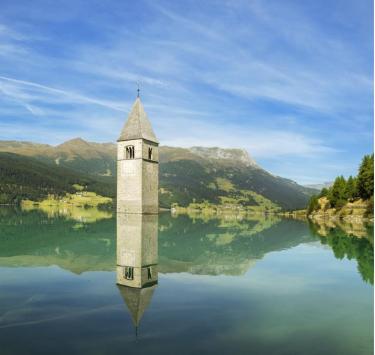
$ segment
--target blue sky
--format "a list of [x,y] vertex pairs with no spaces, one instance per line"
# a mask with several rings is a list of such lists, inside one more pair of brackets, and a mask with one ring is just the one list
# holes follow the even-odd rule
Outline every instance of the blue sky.
[[373,151],[373,6],[371,0],[318,0],[310,1],[268,0],[144,1],[65,0],[44,1],[0,0],[0,140],[25,140],[56,145],[74,137],[101,142],[116,141],[136,94],[136,82],[141,81],[141,97],[161,144],[176,146],[212,146],[245,148],[260,165],[276,175],[291,178],[300,183],[317,183],[331,180],[339,174],[354,174],[363,155]]

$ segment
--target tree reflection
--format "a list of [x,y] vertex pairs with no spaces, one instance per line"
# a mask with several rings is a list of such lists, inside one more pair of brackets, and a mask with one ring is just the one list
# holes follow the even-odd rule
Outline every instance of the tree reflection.
[[322,244],[330,246],[336,258],[341,259],[346,258],[350,260],[356,259],[358,264],[357,267],[364,281],[373,284],[374,278],[373,266],[374,260],[373,242],[370,238],[373,232],[373,227],[366,227],[368,237],[358,237],[349,235],[344,231],[338,227],[326,228],[323,236],[320,232],[319,234],[320,228],[315,224],[311,223],[310,228],[314,235],[318,236]]

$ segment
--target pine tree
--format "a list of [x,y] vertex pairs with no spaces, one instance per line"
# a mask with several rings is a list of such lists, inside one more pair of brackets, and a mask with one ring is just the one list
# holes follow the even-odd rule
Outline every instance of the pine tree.
[[351,200],[357,197],[357,179],[352,177],[350,175],[346,183],[346,187],[345,192],[346,198]]
[[330,202],[333,207],[341,207],[346,203],[348,196],[347,198],[346,189],[346,182],[344,177],[340,176],[335,179],[333,186],[332,186],[329,191],[328,198]]
[[374,154],[370,155],[365,155],[360,166],[358,176],[358,180],[357,185],[359,198],[360,197],[364,199],[370,199],[374,194]]
[[374,154],[370,155],[365,155],[361,163],[357,177],[350,176],[346,182],[344,176],[338,176],[331,187],[327,189],[323,188],[318,196],[313,196],[310,200],[308,210],[315,209],[318,203],[318,198],[326,196],[330,203],[326,205],[326,207],[333,206],[331,207],[339,208],[345,205],[348,200],[353,200],[359,198],[369,200],[369,206],[368,213],[373,214],[374,183]]

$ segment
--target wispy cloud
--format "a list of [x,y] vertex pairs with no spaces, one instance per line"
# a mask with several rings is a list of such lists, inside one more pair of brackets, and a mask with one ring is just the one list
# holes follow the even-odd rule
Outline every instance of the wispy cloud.
[[178,129],[179,135],[169,124],[174,120],[172,119],[163,122],[157,128],[162,134],[163,138],[162,142],[166,145],[187,147],[196,146],[235,148],[242,147],[248,150],[251,154],[259,159],[266,158],[279,158],[285,156],[295,156],[307,158],[322,154],[336,153],[337,149],[327,146],[322,140],[310,138],[297,132],[282,130],[266,130],[256,129],[245,131],[241,126],[231,125],[227,125],[223,127],[194,120],[185,120],[179,119]]
[[0,23],[0,40],[10,40],[23,41],[29,38],[30,37],[26,35],[19,32],[4,24]]
[[[26,106],[27,101],[60,102],[81,103],[88,103],[101,106],[118,111],[127,112],[128,110],[126,103],[121,102],[117,102],[99,99],[87,96],[76,92],[59,89],[33,82],[16,79],[3,76],[0,76],[0,81],[4,81],[15,85],[0,85],[0,90],[6,95],[18,101],[24,101]],[[35,89],[32,94],[27,94],[28,88],[33,88]]]
[[[83,0],[72,3],[58,2],[52,6],[44,2],[30,9],[29,3],[21,1],[15,7],[10,3],[2,8],[0,20],[0,120],[2,137],[17,137],[18,128],[36,138],[38,129],[44,133],[41,139],[50,142],[79,135],[91,140],[115,140],[136,93],[136,83],[140,80],[142,98],[162,144],[244,147],[263,165],[278,174],[299,177],[311,174],[311,180],[324,178],[318,168],[335,160],[346,171],[354,170],[361,155],[371,149],[372,105],[372,37],[368,29],[372,27],[371,2],[366,0],[361,6],[318,0],[312,3],[289,0],[282,3],[278,1],[209,1],[198,4],[194,1],[178,2],[163,0],[156,3],[144,0],[134,3],[108,4],[105,12],[99,3],[93,2],[89,8]],[[312,168],[306,169],[303,165],[308,160]],[[324,5],[327,14],[317,10]],[[329,180],[333,170],[323,180]],[[50,21],[58,13],[57,21]]]

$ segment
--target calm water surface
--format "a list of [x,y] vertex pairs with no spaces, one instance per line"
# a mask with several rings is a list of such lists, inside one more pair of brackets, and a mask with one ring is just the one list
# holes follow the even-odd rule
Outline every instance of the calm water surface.
[[[40,211],[23,212],[2,208],[0,212],[0,354],[7,354],[311,354],[372,354],[373,344],[373,239],[350,237],[340,229],[312,227],[304,221],[271,219],[240,221],[229,219],[203,221],[182,216],[174,218],[167,214],[160,214],[158,224],[158,283],[146,299],[132,305],[122,287],[116,284],[116,219],[105,214],[92,218],[85,216],[48,216]],[[142,308],[136,337],[131,306]]]

